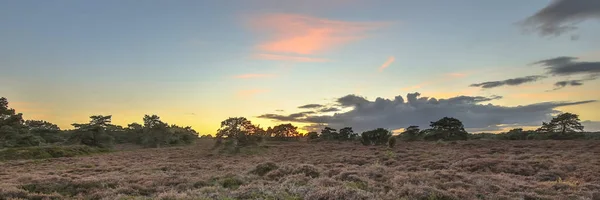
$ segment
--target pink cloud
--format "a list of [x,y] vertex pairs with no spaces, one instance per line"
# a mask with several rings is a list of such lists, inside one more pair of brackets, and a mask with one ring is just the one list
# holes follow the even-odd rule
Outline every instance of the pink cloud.
[[239,75],[233,76],[233,78],[239,79],[243,79],[260,78],[270,78],[276,76],[273,74],[243,74]]
[[251,28],[265,35],[266,39],[256,47],[262,51],[284,53],[304,54],[305,55],[318,53],[346,43],[367,37],[366,31],[378,28],[383,26],[387,23],[375,22],[351,22],[325,19],[310,16],[290,14],[270,14],[257,17],[251,20],[249,24]]
[[251,89],[249,90],[242,90],[238,91],[237,95],[240,97],[245,98],[253,97],[254,96],[260,94],[269,92],[267,91],[269,90],[257,89]]
[[380,73],[382,71],[395,61],[395,57],[391,56],[390,56],[386,62],[381,66],[379,68]]
[[262,53],[260,54],[255,54],[253,57],[257,59],[268,60],[279,60],[284,61],[303,62],[325,62],[329,61],[328,59],[299,56],[280,55],[276,54],[266,54]]

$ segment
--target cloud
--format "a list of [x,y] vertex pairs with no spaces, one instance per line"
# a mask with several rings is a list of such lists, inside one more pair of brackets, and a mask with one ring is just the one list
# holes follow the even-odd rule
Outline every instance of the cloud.
[[580,80],[572,80],[570,81],[560,81],[555,83],[554,85],[559,88],[561,88],[567,86],[579,86],[583,85],[582,81]]
[[330,60],[321,58],[316,58],[301,56],[296,56],[282,55],[274,54],[258,53],[260,54],[256,54],[253,56],[255,59],[268,60],[289,61],[296,62],[327,62]]
[[333,112],[342,111],[338,108],[334,107],[330,107],[328,108],[324,108],[319,110],[319,112],[324,113],[329,112]]
[[580,123],[584,126],[584,130],[586,131],[595,132],[600,132],[600,121],[595,121],[585,120],[587,121],[583,121]]
[[507,85],[510,86],[514,86],[519,85],[530,82],[534,82],[540,79],[545,78],[545,76],[525,76],[527,77],[522,77],[510,79],[508,79],[500,81],[493,81],[471,84],[470,87],[480,87],[485,89],[498,87]]
[[585,61],[581,62],[575,61],[578,59],[574,57],[568,57],[564,56],[545,60],[543,60],[533,63],[535,65],[539,65],[546,66],[547,71],[548,74],[562,76],[567,75],[571,75],[584,74],[596,76],[596,75],[600,74],[600,62],[587,62]]
[[233,76],[233,78],[239,79],[243,79],[260,78],[268,78],[275,77],[275,75],[273,74],[243,74],[239,75]]
[[291,14],[267,14],[251,19],[249,22],[250,27],[266,36],[266,41],[256,46],[259,50],[268,52],[287,53],[301,54],[305,55],[319,53],[346,43],[367,37],[366,32],[383,26],[387,23],[375,22],[351,22],[326,19],[303,15]]
[[390,56],[384,64],[379,67],[379,71],[381,72],[382,71],[395,61],[395,57],[391,56]]
[[304,109],[308,109],[319,108],[324,107],[323,105],[319,104],[306,104],[308,105],[299,106],[298,108]]
[[547,102],[518,106],[504,106],[494,105],[488,102],[503,97],[497,96],[486,97],[478,96],[461,96],[445,99],[439,99],[427,97],[421,97],[420,93],[408,93],[405,98],[399,95],[392,99],[377,98],[373,101],[368,100],[364,97],[353,95],[348,95],[339,98],[333,103],[352,109],[346,112],[329,115],[319,112],[303,115],[298,117],[269,114],[260,115],[259,118],[271,119],[281,121],[316,124],[321,125],[325,124],[335,128],[350,126],[359,132],[379,127],[393,130],[407,127],[411,125],[417,125],[425,128],[429,126],[429,122],[445,117],[454,117],[462,120],[466,128],[482,130],[497,130],[499,126],[509,124],[513,126],[525,126],[538,125],[549,119],[558,112],[555,108],[566,106],[584,104],[594,102],[594,100],[573,102]]
[[237,95],[240,97],[245,98],[252,97],[258,94],[267,93],[268,91],[269,90],[257,89],[251,89],[247,90],[242,90],[238,91]]
[[600,19],[600,1],[594,0],[554,0],[553,2],[533,15],[529,17],[520,23],[523,27],[539,33],[542,36],[552,35],[557,36],[570,31],[577,29],[576,24],[589,19]]

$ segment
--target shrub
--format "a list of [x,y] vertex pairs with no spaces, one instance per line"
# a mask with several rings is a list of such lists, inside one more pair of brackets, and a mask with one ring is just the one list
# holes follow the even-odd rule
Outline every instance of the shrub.
[[364,145],[382,145],[386,143],[391,136],[391,132],[387,130],[382,128],[378,128],[370,131],[363,132],[361,135],[361,143]]
[[70,157],[78,156],[83,155],[88,155],[94,153],[108,152],[106,149],[97,148],[86,146],[80,146],[53,146],[33,147],[15,148],[11,148],[0,150],[0,160],[10,160],[33,159],[45,159],[49,158]]
[[395,136],[391,136],[390,138],[389,136],[388,143],[388,147],[390,148],[394,148],[396,144],[396,138]]
[[262,163],[257,165],[250,173],[260,175],[258,176],[263,176],[269,172],[274,170],[278,169],[278,167],[275,163],[271,162],[265,162],[267,163]]
[[319,139],[319,136],[317,132],[310,132],[306,135],[309,141],[310,140],[314,140]]

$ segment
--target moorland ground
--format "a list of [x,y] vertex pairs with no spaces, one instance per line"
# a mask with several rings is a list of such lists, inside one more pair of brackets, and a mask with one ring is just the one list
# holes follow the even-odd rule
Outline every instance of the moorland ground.
[[211,149],[214,141],[206,139],[191,146],[153,149],[126,149],[114,152],[81,157],[59,158],[39,160],[0,161],[0,199],[18,198],[23,199],[600,199],[600,141],[484,141],[480,140],[449,142],[400,142],[392,149],[382,146],[365,146],[351,142],[268,142],[259,148],[243,149],[237,154],[224,154]]

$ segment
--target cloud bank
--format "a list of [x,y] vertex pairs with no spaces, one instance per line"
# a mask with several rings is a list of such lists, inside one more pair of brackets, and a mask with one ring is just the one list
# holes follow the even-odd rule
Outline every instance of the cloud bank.
[[402,96],[397,96],[392,99],[378,98],[372,101],[358,95],[347,95],[336,99],[334,103],[340,107],[350,108],[349,111],[328,115],[322,112],[315,112],[309,113],[305,112],[288,115],[272,114],[265,114],[257,117],[285,122],[311,123],[305,129],[312,130],[328,126],[338,128],[350,126],[359,132],[380,127],[392,130],[415,125],[425,128],[429,126],[429,122],[445,117],[455,117],[462,121],[467,129],[483,131],[495,131],[508,124],[512,126],[523,126],[540,125],[542,121],[550,119],[552,115],[559,112],[555,108],[566,106],[590,103],[596,101],[558,102],[547,102],[518,106],[504,106],[494,105],[488,102],[503,97],[497,96],[486,97],[478,96],[461,96],[445,99],[440,99],[424,97],[419,93],[407,93],[406,99]]
[[520,23],[524,26],[524,27],[538,33],[542,36],[548,36],[550,35],[557,36],[570,31],[577,29],[576,24],[583,21],[591,19],[600,19],[600,1],[596,0],[554,0],[553,2]]

